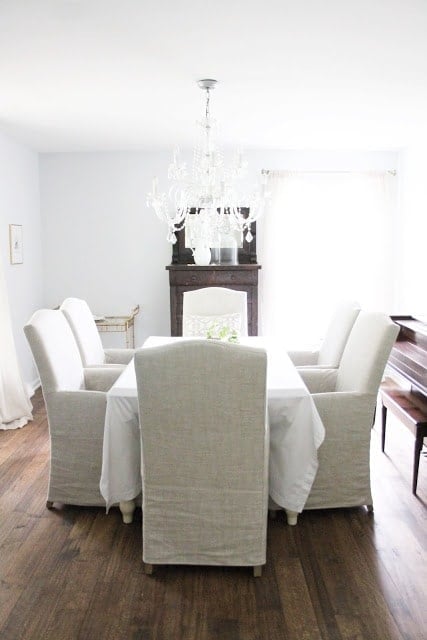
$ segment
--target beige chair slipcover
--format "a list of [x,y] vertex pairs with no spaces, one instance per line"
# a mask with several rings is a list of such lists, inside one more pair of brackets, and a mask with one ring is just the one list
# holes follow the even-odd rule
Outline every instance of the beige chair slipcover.
[[[227,326],[232,329],[236,329],[238,334],[242,336],[248,336],[247,307],[247,293],[244,291],[238,291],[222,287],[207,287],[191,291],[186,291],[183,295],[183,336],[190,336],[194,337],[199,334],[202,338],[206,336],[206,331],[202,330],[208,325],[200,321],[209,317],[211,321],[219,326]],[[200,332],[192,330],[196,322],[197,318],[200,322]]]
[[357,506],[362,505],[373,506],[370,483],[370,438],[379,387],[389,355],[399,330],[386,314],[360,311],[349,337],[338,369],[301,369],[299,372],[311,393],[325,428],[325,439],[319,450],[319,468],[305,507],[308,509]]
[[149,564],[179,564],[257,566],[265,564],[268,493],[268,465],[269,435],[266,417],[266,354],[265,350],[214,341],[190,340],[167,345],[143,348],[136,352],[135,361],[141,429],[143,500],[143,561]]
[[360,311],[360,306],[357,302],[349,301],[341,304],[336,310],[332,317],[323,340],[318,350],[309,351],[289,351],[288,353],[293,363],[298,367],[338,367],[353,325]]
[[119,369],[93,368],[84,370],[76,342],[69,325],[61,311],[57,310],[43,309],[34,313],[24,328],[40,376],[48,417],[51,453],[50,460],[50,474],[47,501],[49,507],[54,502],[87,506],[106,505],[99,489],[101,471],[103,438],[106,403],[106,393],[120,373]]
[[120,366],[123,370],[125,365],[129,363],[134,354],[134,349],[104,349],[94,318],[86,301],[78,298],[66,298],[61,305],[60,308],[70,325],[79,349],[84,367],[97,366]]

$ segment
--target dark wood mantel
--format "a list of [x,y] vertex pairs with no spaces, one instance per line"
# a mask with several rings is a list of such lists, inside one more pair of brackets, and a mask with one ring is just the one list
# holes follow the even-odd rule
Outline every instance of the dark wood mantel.
[[213,286],[225,287],[247,292],[248,314],[248,335],[257,335],[258,331],[258,272],[262,265],[257,264],[219,265],[200,266],[192,264],[172,264],[165,267],[169,272],[170,296],[171,336],[182,336],[183,292]]

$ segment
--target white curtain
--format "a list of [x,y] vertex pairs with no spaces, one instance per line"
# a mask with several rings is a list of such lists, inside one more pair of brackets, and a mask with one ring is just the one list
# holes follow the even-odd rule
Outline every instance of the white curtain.
[[264,335],[279,335],[285,338],[291,346],[313,346],[319,341],[336,306],[345,300],[357,300],[363,308],[393,312],[393,255],[395,231],[395,177],[389,172],[373,173],[269,172],[268,189],[271,194],[270,204],[262,222],[259,256],[262,263],[260,295],[260,318],[261,330]]
[[11,323],[7,291],[2,266],[0,260],[0,429],[15,429],[24,426],[32,417],[32,407],[22,381],[18,365]]

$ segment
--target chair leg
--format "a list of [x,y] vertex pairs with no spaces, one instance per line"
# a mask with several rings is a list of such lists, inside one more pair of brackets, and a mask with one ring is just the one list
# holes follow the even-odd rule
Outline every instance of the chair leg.
[[381,442],[381,449],[384,453],[385,445],[386,423],[387,413],[387,408],[383,403],[382,408],[382,421]]
[[257,566],[253,566],[253,573],[254,577],[261,577],[262,575],[262,565],[255,565]]
[[286,509],[287,523],[289,525],[293,526],[297,524],[298,516],[298,512]]
[[122,501],[119,503],[119,507],[122,514],[122,519],[124,524],[129,524],[133,522],[133,516],[135,509],[135,500],[129,500],[127,501]]
[[144,572],[146,575],[152,575],[153,573],[153,566],[152,564],[143,562],[143,566]]
[[414,455],[413,473],[412,486],[412,494],[416,495],[419,465],[420,456],[423,445],[423,439],[422,434],[417,435],[415,440]]

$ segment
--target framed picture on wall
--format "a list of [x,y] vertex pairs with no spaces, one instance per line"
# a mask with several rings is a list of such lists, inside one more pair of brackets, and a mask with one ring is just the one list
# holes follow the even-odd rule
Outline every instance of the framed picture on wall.
[[11,264],[23,264],[23,229],[22,225],[10,224],[9,227],[10,261]]

